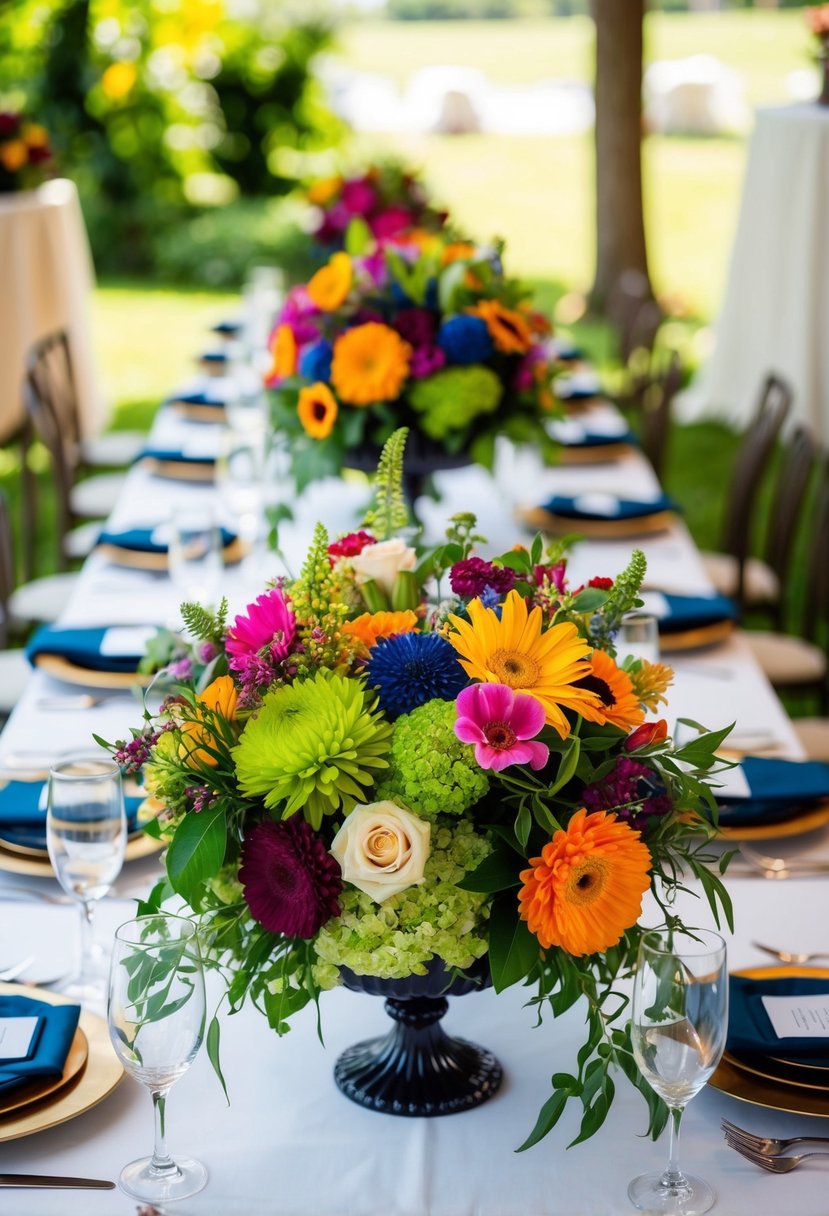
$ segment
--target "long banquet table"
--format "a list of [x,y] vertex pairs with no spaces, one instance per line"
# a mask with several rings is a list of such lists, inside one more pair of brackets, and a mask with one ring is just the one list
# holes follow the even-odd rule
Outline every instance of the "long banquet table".
[[[331,1071],[339,1050],[388,1027],[380,1000],[338,989],[321,1001],[325,1050],[319,1046],[313,1009],[295,1017],[290,1035],[280,1040],[253,1009],[222,1020],[222,1060],[232,1102],[228,1109],[204,1052],[174,1088],[169,1105],[170,1149],[196,1155],[207,1164],[211,1178],[204,1192],[169,1209],[188,1216],[603,1216],[631,1211],[625,1193],[632,1175],[662,1165],[667,1147],[645,1139],[645,1104],[623,1077],[609,1119],[593,1140],[566,1151],[578,1128],[578,1112],[570,1110],[549,1138],[525,1154],[515,1154],[548,1094],[551,1073],[573,1068],[584,1014],[580,1007],[535,1029],[526,989],[513,989],[497,997],[489,991],[452,1001],[446,1027],[493,1050],[505,1066],[505,1084],[494,1099],[471,1113],[434,1120],[397,1118],[366,1112],[338,1094]],[[690,1104],[683,1125],[682,1163],[711,1181],[719,1193],[718,1214],[776,1216],[785,1209],[803,1216],[826,1216],[820,1172],[806,1167],[788,1178],[770,1178],[725,1147],[718,1124],[723,1115],[755,1130],[784,1135],[829,1132],[827,1123],[745,1105],[708,1088]],[[502,551],[522,536],[512,514],[517,504],[537,504],[551,492],[657,492],[656,477],[637,450],[613,465],[541,467],[534,456],[502,445],[493,477],[476,467],[438,477],[443,502],[421,504],[427,535],[436,537],[449,513],[476,508],[491,551]],[[0,1170],[116,1178],[123,1164],[151,1147],[150,1098],[128,1078],[104,1103],[67,1123],[28,1138],[3,1143],[0,1122]],[[688,716],[715,728],[735,720],[739,733],[772,735],[785,755],[799,756],[790,722],[737,633],[715,649],[679,656],[666,717]],[[826,881],[803,878],[771,883],[742,867],[730,881],[737,927],[728,947],[733,968],[764,962],[752,939],[800,949],[825,948]],[[114,739],[138,721],[137,708],[122,697],[84,711],[46,712],[37,705],[46,696],[74,692],[37,670],[0,739],[0,773],[14,753],[47,755],[87,745],[92,731]],[[168,623],[175,614],[176,596],[167,578],[115,568],[93,553],[62,619],[67,623]],[[10,899],[13,886],[55,893],[55,881],[0,874],[0,937],[48,962],[76,949],[76,909]],[[304,495],[280,540],[295,569],[317,516],[338,532],[352,526],[366,500],[364,483],[332,481],[315,485]],[[158,479],[138,464],[128,473],[113,523],[135,523],[213,496],[209,487]],[[705,574],[686,528],[678,519],[667,532],[641,540],[649,561],[648,581],[663,588],[705,592]],[[134,1214],[137,1205],[119,1192],[39,1192],[13,1191],[6,1209],[22,1216]],[[131,914],[130,899],[147,887],[160,868],[156,859],[126,864],[115,890],[98,910],[101,939]],[[570,565],[573,580],[619,571],[627,561],[631,540],[578,544]],[[151,437],[157,445],[179,439],[188,425],[161,410]],[[709,910],[694,886],[681,902],[692,924],[711,925]],[[226,580],[237,609],[258,589],[237,572]],[[261,584],[279,570],[274,558],[259,572]],[[818,837],[815,847],[829,857],[829,838]],[[209,444],[211,430],[201,426],[198,443]]]

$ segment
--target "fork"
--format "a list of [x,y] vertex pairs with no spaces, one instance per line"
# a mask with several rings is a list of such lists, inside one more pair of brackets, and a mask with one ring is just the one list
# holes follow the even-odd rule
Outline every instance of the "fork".
[[774,957],[787,964],[804,964],[814,960],[829,958],[829,953],[821,952],[796,952],[773,948],[753,940],[752,946]]
[[812,1158],[829,1158],[829,1152],[822,1151],[805,1153],[796,1156],[766,1155],[762,1153],[755,1152],[736,1140],[726,1135],[728,1145],[747,1160],[772,1173],[781,1174],[789,1173],[806,1160]]
[[829,1144],[829,1137],[813,1136],[798,1136],[786,1138],[762,1137],[743,1129],[726,1119],[721,1119],[721,1127],[728,1137],[735,1141],[739,1140],[748,1148],[758,1153],[772,1155],[781,1153],[788,1148],[796,1144],[805,1143],[812,1143]]

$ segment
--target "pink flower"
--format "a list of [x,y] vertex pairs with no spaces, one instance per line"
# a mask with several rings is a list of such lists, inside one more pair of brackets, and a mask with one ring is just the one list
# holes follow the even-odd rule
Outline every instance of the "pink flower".
[[257,597],[246,609],[247,615],[238,615],[227,634],[226,649],[230,656],[229,665],[233,671],[243,671],[251,657],[266,651],[268,659],[275,663],[282,661],[291,651],[295,639],[296,625],[295,617],[279,588],[275,588]]
[[505,684],[481,683],[466,688],[457,696],[456,707],[458,716],[454,727],[456,736],[463,742],[475,745],[475,759],[481,767],[499,771],[510,765],[528,763],[535,770],[545,767],[549,754],[549,747],[532,739],[544,727],[545,713],[540,703],[532,696],[515,692]]
[[341,201],[346,211],[352,216],[364,216],[374,209],[378,201],[376,190],[362,178],[345,182],[342,191]]
[[446,355],[440,347],[434,346],[432,347],[420,347],[413,350],[410,361],[410,373],[413,379],[425,379],[441,369],[446,364]]
[[401,206],[392,206],[381,211],[369,218],[368,223],[372,233],[378,241],[386,241],[391,239],[401,232],[413,226],[414,218],[410,210]]
[[359,555],[365,547],[376,543],[376,538],[364,530],[350,533],[329,544],[328,549],[329,557],[351,557]]

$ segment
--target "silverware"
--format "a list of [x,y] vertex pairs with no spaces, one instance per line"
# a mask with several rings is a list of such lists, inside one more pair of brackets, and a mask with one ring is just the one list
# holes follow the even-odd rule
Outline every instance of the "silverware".
[[26,971],[34,961],[35,955],[30,955],[17,963],[0,971],[0,981],[5,982],[11,982]]
[[829,1158],[829,1152],[822,1151],[805,1153],[795,1156],[766,1155],[748,1148],[740,1141],[736,1140],[726,1133],[726,1141],[728,1145],[746,1159],[771,1173],[786,1174],[798,1167],[802,1162],[810,1158]]
[[0,1187],[9,1188],[49,1188],[94,1189],[115,1189],[115,1183],[111,1181],[85,1178],[23,1174],[0,1174]]
[[791,877],[809,877],[829,873],[829,859],[816,859],[807,855],[789,857],[775,857],[761,853],[745,843],[740,843],[740,854],[743,860],[759,874],[768,879],[785,879]]
[[136,705],[136,699],[127,693],[94,696],[87,694],[47,697],[40,698],[35,704],[35,708],[46,711],[55,711],[59,712],[90,709],[115,702],[125,701]]
[[821,952],[796,952],[776,949],[753,940],[752,946],[788,964],[804,964],[813,960],[829,958],[829,953]]
[[731,1139],[743,1142],[745,1146],[758,1153],[770,1155],[780,1154],[795,1144],[808,1143],[829,1144],[829,1137],[823,1136],[798,1136],[786,1138],[762,1137],[743,1129],[726,1119],[721,1119],[721,1128]]

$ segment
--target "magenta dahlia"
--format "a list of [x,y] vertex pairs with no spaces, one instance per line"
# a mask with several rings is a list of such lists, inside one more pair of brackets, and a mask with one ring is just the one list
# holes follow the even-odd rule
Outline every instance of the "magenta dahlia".
[[273,664],[278,664],[291,653],[296,633],[296,620],[280,588],[274,588],[259,596],[246,608],[246,613],[237,616],[227,635],[226,644],[231,671],[244,672],[250,659],[256,655],[268,660]]
[[515,572],[508,567],[496,567],[490,562],[478,557],[473,556],[455,563],[450,570],[450,583],[453,591],[459,596],[474,598],[483,595],[485,591],[490,590],[500,594],[506,594],[513,588],[516,578]]
[[311,939],[326,921],[340,913],[339,899],[343,886],[339,864],[328,852],[323,841],[299,813],[284,821],[265,821],[252,828],[245,837],[239,878],[252,916],[270,932],[305,939]]

